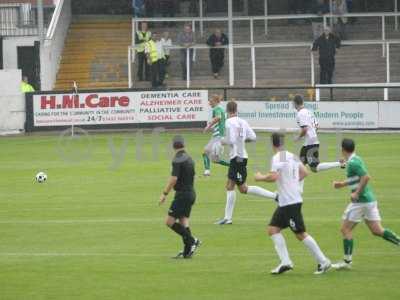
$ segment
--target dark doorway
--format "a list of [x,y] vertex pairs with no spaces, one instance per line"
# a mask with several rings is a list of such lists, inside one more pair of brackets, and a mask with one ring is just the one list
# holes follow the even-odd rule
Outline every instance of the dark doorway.
[[29,82],[35,89],[36,90],[40,90],[40,83],[38,79],[36,70],[37,58],[37,54],[34,46],[19,46],[21,47],[17,47],[18,69],[22,69],[21,70],[23,76],[27,76],[29,80]]

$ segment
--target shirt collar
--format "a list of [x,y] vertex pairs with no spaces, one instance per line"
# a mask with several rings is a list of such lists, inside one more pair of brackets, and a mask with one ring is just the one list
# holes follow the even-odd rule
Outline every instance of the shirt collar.
[[355,157],[356,155],[356,154],[354,151],[348,159],[348,161],[349,161]]

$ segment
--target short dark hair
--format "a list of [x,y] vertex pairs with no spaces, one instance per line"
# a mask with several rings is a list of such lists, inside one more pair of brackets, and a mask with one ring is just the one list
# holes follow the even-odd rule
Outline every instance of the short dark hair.
[[236,102],[231,100],[232,101],[229,101],[226,107],[227,112],[231,114],[237,113],[237,104]]
[[177,136],[174,136],[173,140],[172,145],[175,150],[184,148],[184,138],[181,136],[179,135],[175,135]]
[[354,140],[346,138],[342,140],[342,149],[347,152],[349,153],[353,153],[355,150],[355,144]]
[[276,132],[271,135],[271,140],[274,147],[278,148],[283,146],[284,144],[284,140],[285,136],[284,134],[279,132]]
[[304,101],[302,96],[300,95],[295,95],[294,100],[293,98],[293,102],[294,102],[296,106],[300,106],[304,104]]

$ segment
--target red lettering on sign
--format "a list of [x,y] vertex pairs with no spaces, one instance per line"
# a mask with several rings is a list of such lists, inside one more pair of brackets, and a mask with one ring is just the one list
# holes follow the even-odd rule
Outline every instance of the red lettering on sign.
[[55,109],[56,107],[56,96],[50,96],[49,100],[46,96],[41,96],[41,109],[45,109],[49,108],[48,107],[47,108],[48,104],[50,109]]

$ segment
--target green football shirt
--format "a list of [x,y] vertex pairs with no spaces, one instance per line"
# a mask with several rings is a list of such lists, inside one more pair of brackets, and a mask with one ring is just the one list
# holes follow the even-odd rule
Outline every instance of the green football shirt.
[[213,137],[223,137],[225,134],[225,127],[226,115],[224,109],[220,106],[215,106],[212,110],[212,118],[218,118],[220,119],[218,123],[216,123],[213,127]]
[[[353,154],[350,158],[347,164],[347,176],[350,188],[353,193],[356,190],[360,182],[360,178],[368,174],[366,166],[362,159],[358,155]],[[376,199],[371,187],[368,182],[364,189],[360,193],[359,197],[358,202],[363,203],[373,202],[377,200]]]

